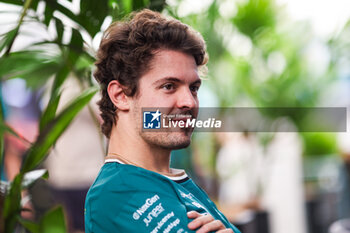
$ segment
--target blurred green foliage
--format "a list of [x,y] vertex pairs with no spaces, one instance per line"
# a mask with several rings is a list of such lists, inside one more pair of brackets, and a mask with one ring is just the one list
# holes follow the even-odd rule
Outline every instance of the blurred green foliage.
[[276,8],[273,2],[269,0],[251,0],[246,3],[238,5],[237,14],[232,19],[233,24],[237,27],[240,32],[248,36],[253,40],[258,39],[259,34],[263,33],[264,30],[268,30],[270,28],[274,28],[276,24]]
[[[259,107],[263,115],[268,118],[274,119],[285,113],[280,111],[263,111],[265,107],[304,107],[305,111],[303,116],[299,113],[289,112],[284,112],[290,116],[290,122],[295,125],[297,130],[310,123],[302,118],[308,115],[310,108],[322,106],[321,99],[328,89],[338,78],[337,64],[345,57],[349,57],[349,29],[349,23],[342,32],[327,39],[316,36],[309,21],[292,21],[283,5],[279,5],[273,0],[250,0],[242,1],[212,0],[208,6],[199,11],[195,9],[189,13],[183,14],[182,0],[165,9],[169,14],[192,26],[202,34],[206,41],[210,58],[208,66],[209,70],[208,77],[202,84],[216,96],[219,107]],[[199,158],[196,162],[201,164],[206,177],[216,177],[216,155],[220,149],[221,143],[215,136],[208,134],[195,135],[193,146]],[[335,133],[299,133],[304,145],[303,155],[310,156],[337,155],[338,151]],[[316,56],[330,56],[329,61],[320,67],[313,64],[313,57],[310,58],[310,51],[315,44],[327,53]],[[266,138],[272,139],[273,135],[266,135]],[[269,143],[262,144],[263,148]],[[259,133],[264,137],[263,133]]]
[[334,134],[328,133],[305,133],[303,134],[304,144],[304,154],[311,156],[328,155],[330,155],[338,152],[336,140],[336,138]]

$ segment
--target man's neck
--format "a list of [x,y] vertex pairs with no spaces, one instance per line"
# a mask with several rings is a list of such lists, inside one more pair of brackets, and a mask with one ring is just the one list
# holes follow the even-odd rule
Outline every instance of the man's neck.
[[108,155],[118,156],[122,159],[132,164],[143,168],[149,170],[160,173],[169,173],[170,155],[171,150],[152,146],[148,144],[138,135],[133,135],[131,130],[124,131],[116,127],[113,128],[109,142]]

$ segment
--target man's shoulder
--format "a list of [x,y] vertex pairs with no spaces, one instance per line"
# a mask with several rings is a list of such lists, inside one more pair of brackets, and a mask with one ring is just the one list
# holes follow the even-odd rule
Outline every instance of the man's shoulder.
[[99,190],[104,193],[110,191],[114,193],[123,192],[138,191],[144,191],[158,189],[171,188],[172,186],[171,181],[167,178],[157,173],[140,168],[135,166],[116,163],[105,163],[101,170],[99,174],[91,188],[91,190]]
[[105,163],[94,183],[89,190],[86,199],[86,208],[89,213],[98,211],[102,215],[105,211],[110,212],[118,210],[119,213],[125,211],[127,212],[139,207],[149,200],[167,199],[172,200],[178,200],[177,192],[173,182],[167,178],[157,173],[140,168],[135,166],[116,163]]

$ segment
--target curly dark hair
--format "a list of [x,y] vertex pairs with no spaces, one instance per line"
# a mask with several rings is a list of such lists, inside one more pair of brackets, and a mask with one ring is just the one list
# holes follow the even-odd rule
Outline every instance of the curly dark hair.
[[108,94],[107,89],[109,82],[116,79],[124,88],[124,93],[129,96],[134,96],[137,91],[138,80],[150,67],[150,63],[156,51],[160,49],[169,49],[183,52],[194,57],[197,66],[205,66],[208,60],[207,56],[205,43],[201,35],[186,25],[175,19],[169,19],[157,12],[156,12],[147,9],[131,14],[129,18],[123,21],[114,22],[106,31],[103,37],[97,54],[96,69],[94,76],[101,86],[102,98],[98,103],[103,121],[102,128],[102,132],[109,138],[113,124],[117,121],[116,107],[111,101]]

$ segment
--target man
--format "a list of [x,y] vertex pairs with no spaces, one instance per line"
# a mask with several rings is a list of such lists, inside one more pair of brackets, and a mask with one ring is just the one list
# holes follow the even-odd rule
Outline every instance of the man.
[[[205,65],[207,61],[204,40],[199,34],[177,20],[164,18],[161,14],[144,9],[126,21],[112,24],[106,32],[100,46],[97,57],[95,77],[101,85],[102,98],[99,104],[103,120],[102,131],[109,139],[108,156],[95,182],[90,189],[86,198],[85,227],[86,232],[150,232],[154,233],[161,232],[239,232],[217,209],[207,196],[183,171],[169,168],[171,150],[187,147],[191,140],[192,129],[188,128],[158,132],[147,132],[142,129],[142,108],[148,107],[159,108],[166,108],[169,115],[184,115],[196,118],[199,104],[197,94],[201,81],[198,68]],[[160,116],[154,113],[155,118]]]

